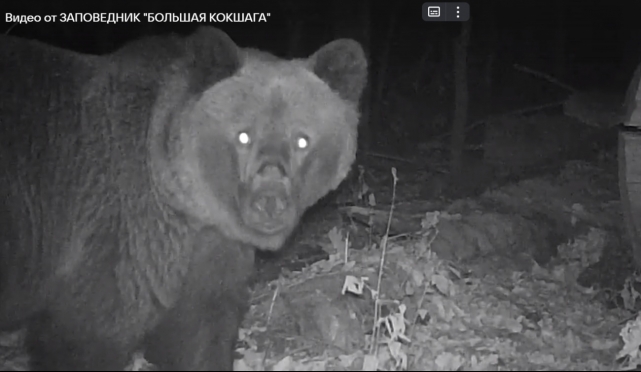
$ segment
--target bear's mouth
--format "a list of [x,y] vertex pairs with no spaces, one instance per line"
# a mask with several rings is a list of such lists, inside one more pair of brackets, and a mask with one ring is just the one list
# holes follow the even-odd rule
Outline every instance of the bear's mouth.
[[285,232],[293,227],[296,222],[296,210],[291,199],[283,187],[265,187],[250,194],[245,200],[241,214],[244,223],[249,227],[257,231],[266,235],[274,235]]

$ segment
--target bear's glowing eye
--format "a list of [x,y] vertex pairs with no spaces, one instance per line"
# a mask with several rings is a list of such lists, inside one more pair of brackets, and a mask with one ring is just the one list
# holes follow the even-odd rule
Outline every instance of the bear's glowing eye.
[[298,149],[305,149],[309,146],[309,142],[307,138],[303,136],[299,136],[296,141],[296,145]]
[[240,132],[238,135],[238,140],[241,144],[246,145],[250,143],[251,141],[251,139],[248,133],[246,132]]

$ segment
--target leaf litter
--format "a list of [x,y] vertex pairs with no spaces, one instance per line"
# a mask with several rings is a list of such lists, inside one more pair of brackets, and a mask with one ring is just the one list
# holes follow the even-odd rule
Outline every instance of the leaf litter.
[[[589,188],[575,186],[583,182],[576,164],[564,171],[574,177],[559,177],[555,182],[540,178],[489,191],[476,200],[457,201],[439,210],[394,210],[394,196],[386,214],[378,204],[365,219],[387,228],[372,246],[354,247],[344,229],[337,225],[328,230],[323,244],[330,257],[255,290],[252,309],[246,323],[251,325],[246,335],[254,342],[238,349],[244,357],[237,365],[244,370],[308,371],[339,370],[630,370],[640,364],[641,318],[636,317],[636,302],[640,296],[631,277],[617,294],[624,302],[619,308],[607,308],[599,295],[608,289],[582,286],[578,281],[582,273],[602,258],[619,221],[614,219],[617,202],[590,199]],[[398,219],[421,217],[413,225],[415,230],[394,236],[389,233],[396,212]],[[368,207],[351,207],[351,212],[362,217]]]

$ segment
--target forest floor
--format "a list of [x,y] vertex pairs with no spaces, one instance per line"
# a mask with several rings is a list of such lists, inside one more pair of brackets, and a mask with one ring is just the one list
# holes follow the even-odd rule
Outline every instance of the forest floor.
[[619,199],[615,156],[611,154],[596,162],[570,161],[552,172],[501,185],[491,185],[482,192],[471,178],[467,186],[471,197],[448,198],[437,173],[425,171],[366,167],[347,193],[353,202],[322,207],[310,213],[297,236],[279,259],[259,262],[260,279],[254,289],[253,306],[242,335],[238,370],[623,370],[636,368],[641,342],[641,319],[636,316],[640,301],[630,246],[625,242]]

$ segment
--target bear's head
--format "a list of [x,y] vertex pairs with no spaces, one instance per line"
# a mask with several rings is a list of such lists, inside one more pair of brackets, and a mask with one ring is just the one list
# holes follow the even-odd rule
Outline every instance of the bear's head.
[[164,77],[152,120],[152,161],[157,182],[166,191],[171,203],[205,225],[213,225],[230,238],[270,250],[278,249],[293,230],[305,210],[338,185],[346,176],[355,158],[357,135],[359,99],[366,83],[367,65],[363,50],[357,42],[345,39],[336,40],[322,47],[307,59],[284,60],[260,51],[238,48],[228,36],[216,29],[203,27],[186,39],[183,55],[175,61]]

